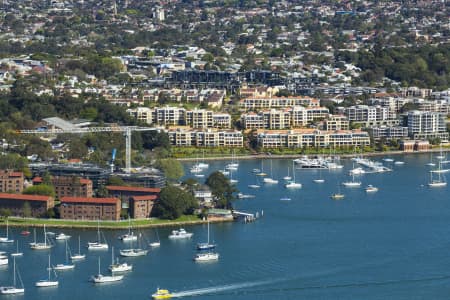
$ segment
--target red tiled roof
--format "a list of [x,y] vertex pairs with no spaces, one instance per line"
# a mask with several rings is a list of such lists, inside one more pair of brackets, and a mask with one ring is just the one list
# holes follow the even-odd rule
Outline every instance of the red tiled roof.
[[133,196],[132,199],[134,199],[136,201],[143,201],[148,200],[153,201],[157,199],[157,196],[155,195],[144,195],[142,196]]
[[8,175],[11,177],[22,177],[23,175],[23,173],[21,172],[12,172]]
[[145,192],[154,193],[158,193],[162,190],[159,188],[150,188],[140,187],[122,186],[106,186],[107,190],[110,191],[120,191],[139,192]]
[[16,194],[0,193],[0,199],[8,200],[12,200],[31,201],[42,201],[46,202],[53,198],[49,197],[51,196],[34,195]]
[[121,201],[117,198],[102,198],[82,197],[62,197],[61,199],[61,203],[88,203],[107,204],[117,204]]
[[36,177],[32,179],[32,182],[35,183],[40,183],[44,180],[40,177]]
[[81,178],[80,181],[81,184],[89,184],[93,182],[89,179]]

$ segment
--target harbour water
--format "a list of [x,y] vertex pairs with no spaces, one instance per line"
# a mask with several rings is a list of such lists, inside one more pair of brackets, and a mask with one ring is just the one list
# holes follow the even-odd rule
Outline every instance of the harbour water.
[[[96,230],[63,230],[73,236],[69,242],[72,252],[78,252],[78,234],[82,237],[82,251],[88,255],[85,261],[77,262],[75,270],[58,273],[60,284],[57,288],[39,289],[33,286],[35,282],[46,277],[48,251],[32,251],[27,244],[33,240],[33,236],[23,237],[19,235],[20,228],[11,228],[13,238],[18,240],[24,256],[16,259],[25,287],[25,295],[5,298],[24,299],[148,299],[157,287],[166,288],[180,297],[189,297],[193,299],[413,299],[448,299],[450,294],[450,206],[449,187],[429,189],[429,155],[413,155],[391,157],[406,162],[402,165],[384,162],[393,172],[361,175],[355,178],[363,182],[360,188],[339,187],[345,198],[341,200],[333,200],[329,197],[338,190],[340,183],[350,179],[348,172],[352,165],[351,160],[343,160],[344,168],[339,170],[296,170],[296,181],[302,183],[302,189],[288,191],[283,185],[283,179],[293,160],[273,160],[272,177],[279,180],[278,185],[261,185],[261,189],[250,189],[247,185],[256,183],[258,178],[251,172],[255,168],[261,168],[261,160],[240,161],[239,169],[232,177],[240,181],[236,185],[242,193],[255,195],[255,198],[236,200],[235,207],[241,211],[265,213],[254,223],[239,222],[210,225],[210,239],[217,243],[220,258],[217,262],[197,263],[192,260],[195,253],[195,245],[207,239],[207,225],[200,225],[185,227],[195,235],[189,240],[170,240],[166,238],[174,228],[158,228],[161,246],[150,251],[148,256],[124,259],[133,264],[133,271],[126,275],[122,282],[97,286],[89,281],[90,276],[98,273],[97,261],[100,255],[102,274],[106,273],[111,260],[111,251],[87,251],[85,244],[96,239]],[[116,238],[125,231],[104,231],[106,238],[117,254],[125,244]],[[64,262],[65,248],[63,242],[57,242],[51,251],[53,264]],[[12,285],[12,258],[9,267],[0,270],[0,285]],[[148,242],[156,240],[156,229],[146,229],[141,231]],[[226,161],[209,162],[209,172],[225,168]],[[15,252],[15,244],[0,244],[0,251]],[[363,190],[369,184],[379,187],[379,192],[368,194]],[[266,158],[263,168],[270,176],[270,163]],[[185,163],[186,174],[193,163]],[[38,229],[38,240],[42,240],[42,229]],[[320,176],[325,183],[312,182]],[[288,197],[291,201],[279,201]]]

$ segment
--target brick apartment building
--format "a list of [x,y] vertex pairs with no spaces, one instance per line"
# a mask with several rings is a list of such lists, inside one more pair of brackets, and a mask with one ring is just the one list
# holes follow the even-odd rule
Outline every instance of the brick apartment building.
[[[60,199],[60,198],[68,196],[73,197],[93,197],[93,183],[91,180],[74,176],[51,176],[51,182],[55,189],[56,196]],[[37,185],[42,183],[43,179],[40,177],[35,177],[33,180],[33,185]]]
[[132,196],[130,200],[130,216],[135,219],[139,219],[146,218],[150,217],[154,204],[158,197],[157,195],[144,195],[142,196]]
[[61,219],[82,220],[113,220],[115,221],[120,219],[121,206],[119,198],[101,198],[79,197],[61,197],[60,216]]
[[22,193],[24,184],[24,174],[21,172],[17,172],[9,170],[0,170],[0,192],[5,193],[11,192],[16,193]]
[[54,200],[51,196],[31,195],[12,194],[4,193],[0,193],[0,208],[5,209],[9,209],[13,216],[24,216],[24,211],[25,203],[28,203],[30,207],[30,217],[41,217],[45,215],[49,209],[54,208]]
[[[106,186],[109,196],[121,199],[122,203],[122,208],[130,208],[130,216],[135,219],[134,212],[139,210],[134,209],[131,207],[137,203],[132,202],[132,198],[136,196],[154,196],[158,197],[161,190],[160,188],[147,188],[143,187],[121,186]],[[148,217],[150,213],[154,203],[147,203],[146,206],[150,210],[144,214]],[[153,202],[157,199],[150,198],[153,200],[144,200]],[[142,205],[143,197],[140,201],[139,206]],[[138,214],[141,215],[141,213]]]

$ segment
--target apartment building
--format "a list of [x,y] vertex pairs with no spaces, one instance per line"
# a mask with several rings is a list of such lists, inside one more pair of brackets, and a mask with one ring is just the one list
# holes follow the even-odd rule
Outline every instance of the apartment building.
[[349,121],[347,117],[342,115],[330,115],[324,122],[324,129],[328,131],[345,130],[349,130]]
[[376,140],[383,138],[396,140],[399,139],[403,139],[407,137],[408,137],[408,127],[396,126],[375,126],[367,129],[372,138]]
[[0,193],[0,208],[10,210],[13,216],[17,216],[24,217],[25,215],[24,210],[26,202],[29,205],[31,217],[42,217],[46,214],[48,210],[54,207],[54,198],[49,196],[33,195],[12,194],[6,193]]
[[22,172],[18,172],[10,170],[0,170],[0,192],[5,193],[20,193],[23,191],[24,179],[24,175]]
[[211,129],[201,130],[188,129],[184,128],[176,128],[168,131],[169,139],[172,145],[179,146],[187,146],[210,147],[216,147],[220,146],[225,147],[243,147],[243,136],[240,131],[230,130]]
[[316,99],[309,97],[248,97],[240,101],[240,106],[246,110],[257,110],[277,108],[284,108],[296,106],[313,107],[318,107],[320,103],[318,99]]
[[130,216],[135,219],[138,219],[149,218],[151,215],[154,204],[158,197],[157,195],[144,195],[142,196],[132,196],[130,200]]
[[[93,183],[91,180],[74,176],[51,176],[51,183],[55,189],[56,197],[61,198],[66,196],[83,197],[93,197]],[[33,185],[37,185],[42,184],[43,180],[41,177],[36,177],[32,179]]]
[[417,110],[408,112],[407,117],[408,133],[411,138],[418,139],[436,138],[440,138],[445,141],[449,140],[448,139],[448,134],[446,130],[446,115],[441,113],[435,112],[430,112],[418,111]]
[[61,219],[79,220],[111,220],[116,221],[120,219],[121,206],[119,198],[101,198],[79,197],[61,197],[60,216]]
[[396,115],[389,111],[389,107],[385,107],[378,105],[374,106],[360,105],[348,107],[338,107],[338,113],[346,116],[350,122],[354,122],[362,124],[367,127],[371,126],[380,125],[387,125],[398,124],[398,120],[392,118]]
[[370,139],[368,133],[364,131],[343,131],[345,130],[337,131],[322,131],[314,129],[295,129],[293,130],[276,130],[272,131],[258,130],[257,135],[258,144],[264,148],[277,148],[281,147],[290,148],[315,147],[346,147],[353,146],[362,147],[370,145]]

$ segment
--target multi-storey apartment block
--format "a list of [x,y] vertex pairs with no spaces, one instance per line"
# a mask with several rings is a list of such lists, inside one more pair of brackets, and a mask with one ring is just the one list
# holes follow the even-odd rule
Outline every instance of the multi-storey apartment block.
[[24,179],[24,174],[21,172],[17,172],[9,170],[0,170],[0,192],[4,193],[11,192],[16,193],[20,193],[23,191]]
[[425,112],[416,110],[408,112],[407,117],[408,130],[409,136],[415,139],[424,139],[436,137],[440,138],[446,141],[448,140],[448,134],[446,130],[446,115],[441,113],[433,112]]
[[280,130],[270,131],[258,130],[257,135],[258,144],[264,148],[277,148],[282,147],[291,148],[314,147],[346,147],[353,146],[362,147],[370,145],[370,139],[368,133],[364,131],[322,131],[314,129],[296,129],[294,130]]
[[240,101],[240,106],[246,110],[256,110],[278,108],[284,108],[296,106],[302,106],[309,107],[313,106],[315,107],[319,106],[319,100],[313,98],[307,97],[250,97],[244,99]]
[[343,130],[349,130],[349,122],[348,118],[342,115],[333,115],[329,117],[324,121],[324,129],[328,131]]
[[188,146],[211,147],[221,146],[226,147],[243,147],[243,136],[240,131],[230,130],[207,129],[205,130],[197,130],[181,128],[176,129],[172,129],[168,131],[169,138],[172,145],[179,146]]

